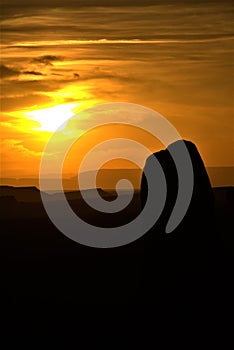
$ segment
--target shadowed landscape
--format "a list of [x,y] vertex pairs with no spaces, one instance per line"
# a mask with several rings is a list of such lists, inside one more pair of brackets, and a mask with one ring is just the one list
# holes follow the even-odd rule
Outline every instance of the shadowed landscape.
[[[173,349],[212,348],[225,349],[231,346],[224,343],[232,336],[234,244],[233,232],[234,192],[233,141],[233,23],[234,3],[230,0],[130,0],[10,0],[0,0],[1,48],[0,81],[1,85],[0,194],[0,336],[1,348],[8,349],[27,348],[52,349],[56,348],[89,350],[103,348],[105,342],[108,349]],[[102,230],[106,237],[101,242],[103,248],[114,237],[118,243],[118,231],[125,230],[122,240],[141,233],[145,223],[148,231],[132,243],[117,248],[99,249],[82,245],[70,239],[56,228],[48,216],[45,208],[53,211],[59,227],[73,224],[75,215],[68,216],[62,205],[65,201],[62,189],[71,208],[84,222],[94,225],[93,246],[101,241],[94,235]],[[193,141],[185,141],[191,159],[194,172],[194,189],[187,212],[182,210],[190,199],[189,172],[177,171],[170,153],[179,155],[175,164],[181,170],[186,163],[180,156],[180,143],[168,144],[181,138]],[[91,202],[98,203],[100,195],[112,209],[116,203],[129,203],[125,209],[113,214],[97,212],[83,200],[81,189]],[[160,178],[161,171],[156,166],[146,182],[147,172],[155,162],[160,164],[166,179]],[[153,202],[146,220],[139,220],[138,213],[144,215],[149,197]],[[163,198],[165,205],[157,222],[151,227],[151,220],[157,216]],[[86,229],[78,229],[77,236],[85,241]],[[134,189],[132,200],[128,202],[130,187],[129,181]],[[166,235],[167,228],[173,227],[174,231]],[[157,191],[148,191],[148,187],[156,187]],[[115,237],[109,234],[115,226]],[[166,181],[167,193],[162,194]],[[92,181],[98,168],[96,182]],[[73,230],[71,237],[75,236],[76,226]]]
[[[190,207],[183,221],[175,231],[167,235],[164,227],[173,206],[177,190],[175,169],[166,149],[155,154],[165,172],[168,189],[168,193],[165,208],[160,219],[150,231],[138,240],[125,246],[109,249],[99,249],[86,247],[70,240],[57,230],[49,220],[42,203],[39,190],[35,187],[23,187],[1,186],[1,229],[0,241],[2,274],[1,283],[2,300],[4,300],[5,317],[4,322],[17,325],[16,329],[29,328],[39,319],[50,329],[60,329],[67,319],[71,321],[74,327],[97,322],[99,326],[111,324],[139,325],[139,320],[143,320],[150,327],[150,316],[161,322],[203,322],[226,319],[230,311],[230,303],[233,292],[231,280],[233,263],[233,250],[234,246],[232,216],[234,202],[233,187],[219,187],[211,188],[208,177],[201,159],[193,143],[187,143],[195,173],[194,191]],[[123,211],[115,214],[102,214],[89,207],[83,200],[79,191],[66,192],[66,197],[73,210],[84,220],[97,226],[112,227],[126,224],[138,215],[146,199],[145,179],[142,177],[141,191],[135,191],[132,201]],[[110,201],[117,197],[115,191],[97,189],[103,199]],[[60,201],[60,193],[47,194],[47,201]],[[93,190],[87,190],[91,197],[95,195]]]

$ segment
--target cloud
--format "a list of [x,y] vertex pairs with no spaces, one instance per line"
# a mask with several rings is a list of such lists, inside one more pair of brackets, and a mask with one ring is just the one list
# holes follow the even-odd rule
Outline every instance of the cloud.
[[[11,7],[16,8],[20,5],[21,8],[27,8],[29,7],[33,9],[43,8],[51,8],[64,7],[68,8],[87,7],[135,7],[135,6],[139,7],[159,5],[182,4],[193,3],[191,4],[201,3],[205,3],[201,0],[143,0],[145,1],[139,0],[134,1],[130,0],[88,0],[90,1],[84,0],[67,0],[65,3],[64,0],[42,0],[39,2],[33,2],[30,0],[21,0],[19,3],[19,0],[11,0]],[[2,0],[2,4],[3,8],[9,8],[9,0]],[[212,0],[206,0],[206,3],[214,3],[218,1]],[[224,0],[223,3],[232,3],[232,0]]]
[[23,74],[29,75],[42,76],[45,74],[40,73],[42,72],[32,71],[24,71]]
[[1,78],[6,78],[15,77],[20,75],[20,71],[14,68],[9,67],[5,65],[1,65],[0,68],[1,74]]
[[2,97],[0,100],[1,108],[3,112],[6,111],[11,111],[18,110],[36,105],[51,103],[52,99],[50,97],[40,94],[36,94],[31,93],[33,94],[25,94],[20,96],[6,97]]
[[[56,55],[72,56],[80,45],[90,45],[86,50],[81,50],[79,54],[87,55],[91,47],[107,45],[111,48],[115,45],[127,45],[125,52],[132,50],[138,44],[157,46],[178,44],[191,46],[191,43],[205,43],[225,41],[230,41],[233,36],[232,24],[233,20],[231,7],[217,2],[210,4],[197,4],[191,7],[186,5],[178,7],[175,0],[174,6],[168,6],[155,6],[149,9],[142,0],[140,11],[137,7],[112,8],[113,1],[109,1],[109,7],[79,8],[79,6],[70,9],[70,1],[65,1],[62,8],[58,8],[54,11],[47,11],[41,6],[35,11],[37,5],[25,8],[20,7],[16,16],[12,15],[3,21],[2,25],[4,49],[10,53],[17,49],[27,51],[27,57],[31,56],[35,64],[51,65],[62,58]],[[48,6],[54,4],[49,0]],[[141,4],[135,1],[131,4]],[[106,49],[105,57],[109,54]],[[85,2],[90,6],[90,1]],[[101,5],[96,0],[96,5]],[[127,5],[128,1],[123,6]]]
[[[52,48],[58,46],[71,47],[71,46],[75,47],[78,45],[101,45],[99,46],[108,45],[147,45],[170,45],[179,44],[183,45],[186,44],[191,45],[191,43],[212,43],[230,41],[230,42],[234,39],[233,33],[215,34],[187,34],[183,34],[169,35],[161,35],[157,34],[157,38],[151,34],[147,34],[147,39],[132,39],[134,38],[126,39],[104,39],[106,38],[91,40],[55,40],[39,41],[41,40],[22,42],[17,42],[16,44],[8,46],[5,48],[24,49],[40,49],[44,47]],[[31,61],[34,63],[39,63],[52,66],[54,65],[50,61],[62,61],[62,58],[50,60],[45,58],[38,58]]]
[[79,81],[83,81],[96,80],[104,79],[122,81],[127,81],[127,82],[131,81],[135,81],[136,79],[135,75],[117,72],[114,70],[110,70],[102,69],[101,67],[97,66],[97,67],[88,72],[86,72],[83,74],[73,73],[73,77],[76,79],[79,79]]
[[1,142],[2,150],[4,155],[13,154],[17,154],[20,160],[31,157],[33,161],[35,157],[41,157],[42,153],[41,151],[36,151],[27,147],[23,145],[22,140],[12,139],[6,139]]
[[43,55],[45,56],[41,56],[37,58],[35,58],[31,61],[34,63],[37,63],[46,65],[53,66],[52,62],[61,61],[63,61],[64,58],[62,56],[50,55]]
[[21,75],[29,75],[40,76],[44,75],[43,73],[36,71],[32,70],[31,72],[30,70],[22,71],[19,69],[7,66],[7,65],[2,64],[0,67],[1,74],[0,74],[2,79],[13,78],[13,77],[17,77]]

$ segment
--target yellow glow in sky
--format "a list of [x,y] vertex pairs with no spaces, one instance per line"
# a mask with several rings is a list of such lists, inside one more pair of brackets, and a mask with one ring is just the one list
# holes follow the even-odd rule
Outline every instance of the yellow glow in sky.
[[[16,1],[10,6],[4,1],[4,19],[2,23],[1,108],[0,170],[2,178],[17,178],[38,177],[40,158],[47,143],[53,133],[74,115],[97,104],[112,102],[128,102],[142,105],[158,112],[170,121],[182,137],[195,143],[201,154],[206,166],[233,166],[233,5],[228,1],[196,2],[190,7],[182,3],[178,11],[178,2],[158,1],[156,6],[148,6],[145,2],[135,1],[133,6],[127,1],[115,6],[106,1],[107,6],[99,6],[101,1],[93,0],[89,6],[80,7],[74,6],[74,0],[65,0],[62,7],[55,5],[60,1],[48,0],[39,2],[25,1]],[[107,129],[93,132],[78,143],[67,167],[67,173],[71,174],[74,164],[78,164],[88,147],[95,144],[102,136],[115,137],[120,134],[116,128]],[[61,148],[67,137],[72,138],[88,129],[91,121],[81,117],[78,123],[70,123],[75,128],[61,131]],[[161,145],[154,145],[146,135],[140,137],[140,142],[147,141],[153,152],[162,149]],[[135,130],[130,132],[125,136],[137,137],[139,133]],[[108,121],[112,122],[111,114]]]
[[59,128],[63,126],[65,122],[69,120],[75,114],[74,109],[74,108],[79,107],[79,104],[62,104],[64,105],[60,105],[49,108],[42,109],[31,111],[26,113],[27,116],[32,117],[32,118],[40,123],[40,127],[39,130],[44,131],[54,132],[55,131]]

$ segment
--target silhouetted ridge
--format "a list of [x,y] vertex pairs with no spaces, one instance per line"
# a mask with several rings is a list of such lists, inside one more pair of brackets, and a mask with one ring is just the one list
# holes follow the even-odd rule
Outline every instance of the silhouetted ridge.
[[27,187],[22,187],[4,186],[0,186],[0,197],[7,196],[11,196],[15,198],[18,202],[36,202],[40,201],[40,193],[39,189],[33,186]]

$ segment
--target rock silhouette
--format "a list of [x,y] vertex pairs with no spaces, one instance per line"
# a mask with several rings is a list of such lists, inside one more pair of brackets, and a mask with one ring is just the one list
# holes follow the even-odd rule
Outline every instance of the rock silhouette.
[[[184,140],[179,140],[168,146],[168,148],[164,150],[155,153],[147,159],[145,167],[146,169],[150,164],[155,156],[163,170],[165,176],[167,187],[167,194],[166,201],[163,212],[154,229],[158,230],[158,235],[165,233],[165,228],[176,202],[178,190],[178,176],[176,166],[171,154],[172,153],[179,153],[181,148],[181,144],[184,143],[188,151],[191,161],[193,169],[194,179],[193,192],[190,204],[185,216],[176,231],[176,232],[180,232],[183,230],[192,229],[198,229],[207,225],[212,224],[212,217],[214,209],[214,202],[213,193],[208,175],[201,157],[196,147],[192,142]],[[144,172],[143,173],[141,184],[141,199],[142,207],[144,207],[147,199],[148,187],[146,178]],[[157,169],[155,169],[155,181],[157,181]]]
[[[148,158],[146,162],[145,168],[149,166],[155,156],[164,172],[167,186],[167,193],[165,205],[162,213],[159,219],[156,223],[146,234],[143,239],[144,249],[143,277],[145,289],[147,293],[146,299],[152,304],[156,299],[164,301],[162,313],[174,309],[182,309],[186,318],[186,308],[181,308],[180,301],[189,298],[197,301],[189,305],[194,311],[188,310],[192,313],[197,311],[202,304],[204,308],[204,300],[211,291],[214,282],[213,275],[215,263],[213,245],[211,238],[213,233],[214,219],[214,201],[212,188],[202,159],[196,147],[192,142],[180,140],[170,145],[167,149],[157,152]],[[176,166],[170,152],[179,152],[183,141],[189,153],[194,173],[194,183],[192,196],[190,204],[186,214],[179,225],[173,232],[166,234],[165,229],[175,204],[178,190],[178,178]],[[147,200],[148,187],[146,178],[143,172],[141,184],[141,202],[143,208]],[[211,299],[207,305],[207,313],[209,313],[211,306]],[[158,181],[157,174],[157,169],[155,169],[155,181]]]

